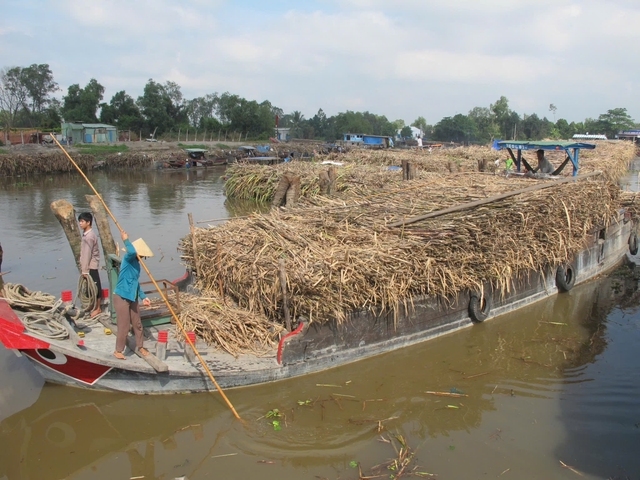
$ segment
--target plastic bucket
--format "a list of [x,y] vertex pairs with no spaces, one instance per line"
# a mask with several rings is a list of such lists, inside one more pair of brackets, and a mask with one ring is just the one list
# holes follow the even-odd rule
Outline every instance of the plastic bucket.
[[70,290],[64,290],[62,291],[61,292],[61,300],[64,302],[72,301],[72,291]]

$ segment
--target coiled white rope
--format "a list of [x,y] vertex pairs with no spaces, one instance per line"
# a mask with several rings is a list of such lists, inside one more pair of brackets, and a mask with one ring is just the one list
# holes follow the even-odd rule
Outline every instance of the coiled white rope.
[[32,311],[18,314],[27,331],[31,333],[36,334],[42,337],[53,339],[65,339],[69,337],[68,330],[62,322],[63,316],[59,310],[63,303],[61,300],[58,300],[50,310],[39,312]]
[[22,285],[18,284],[6,283],[2,293],[8,304],[12,307],[28,310],[27,312],[16,312],[28,332],[33,333],[46,338],[57,339],[63,339],[68,338],[69,334],[63,323],[61,323],[63,313],[59,309],[63,304],[62,300],[57,300],[53,295],[38,291],[32,292]]
[[38,291],[32,292],[22,285],[20,284],[6,283],[3,290],[4,294],[3,295],[11,307],[15,307],[32,310],[41,310],[47,308],[51,308],[56,302],[55,296]]
[[96,303],[98,293],[97,286],[90,275],[80,275],[77,286],[77,293],[76,298],[80,303],[83,310],[90,311],[92,310]]

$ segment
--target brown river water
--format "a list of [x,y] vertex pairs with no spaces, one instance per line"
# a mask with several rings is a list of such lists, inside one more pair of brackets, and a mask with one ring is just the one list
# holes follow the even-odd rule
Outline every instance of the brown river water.
[[[412,461],[401,473],[433,473],[440,479],[640,479],[640,373],[637,347],[640,343],[640,295],[635,270],[625,265],[616,273],[574,288],[570,293],[559,295],[453,334],[320,373],[270,384],[229,390],[227,395],[244,421],[236,420],[217,394],[146,396],[94,392],[45,384],[25,359],[0,347],[0,479],[172,479],[184,476],[190,479],[358,479],[359,473],[393,479],[401,467],[385,466],[399,456],[400,440],[411,449]],[[176,278],[184,272],[176,246],[189,227],[187,213],[192,212],[195,222],[241,215],[257,208],[254,204],[226,204],[223,192],[223,168],[193,171],[95,172],[89,177],[131,238],[142,236],[157,254],[146,263],[155,278]],[[0,241],[4,250],[4,280],[58,295],[62,289],[76,289],[77,271],[62,229],[48,207],[51,201],[65,197],[80,211],[89,209],[83,195],[92,193],[77,174],[0,179]],[[464,396],[437,396],[425,392],[457,393]]]

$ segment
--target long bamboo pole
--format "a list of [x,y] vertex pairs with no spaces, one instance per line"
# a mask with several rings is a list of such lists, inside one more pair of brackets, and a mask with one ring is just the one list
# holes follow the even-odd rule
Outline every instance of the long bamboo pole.
[[[167,299],[162,290],[156,282],[140,256],[138,254],[138,260],[154,285],[157,291],[168,308],[173,318],[188,342],[190,344],[204,369],[215,386],[236,418],[240,420],[240,417],[231,403],[215,379],[205,362],[196,348],[194,342],[187,336],[186,331]],[[123,230],[101,196],[84,173],[56,138],[54,133],[51,133],[53,140],[77,170],[100,201],[118,229],[122,232]]]

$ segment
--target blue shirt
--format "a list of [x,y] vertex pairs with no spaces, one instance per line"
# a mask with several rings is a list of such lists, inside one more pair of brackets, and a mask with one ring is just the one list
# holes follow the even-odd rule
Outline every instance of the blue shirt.
[[129,239],[124,240],[126,252],[122,258],[118,278],[114,292],[124,299],[135,301],[146,298],[146,296],[140,287],[139,283],[140,269],[140,264],[137,257],[136,251]]

